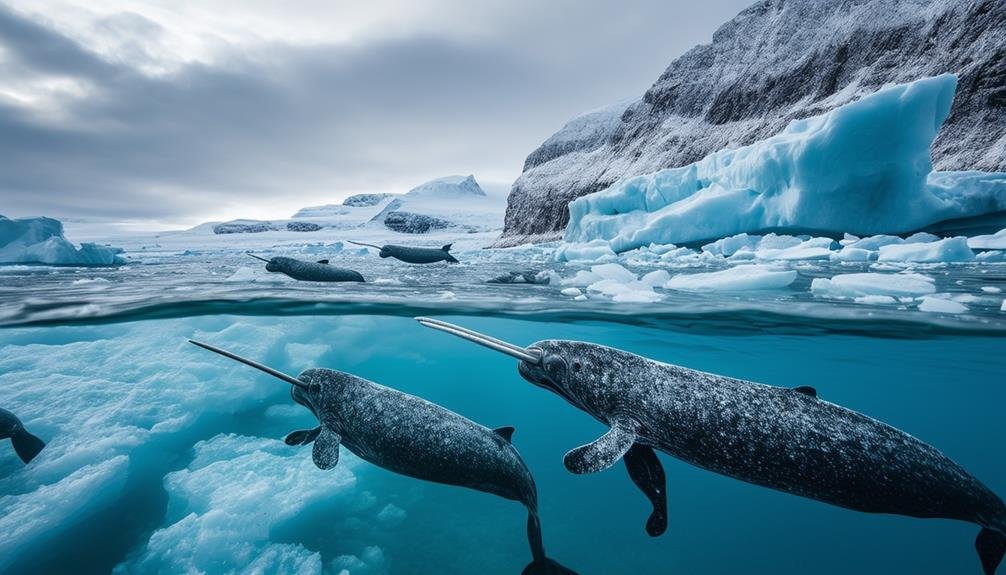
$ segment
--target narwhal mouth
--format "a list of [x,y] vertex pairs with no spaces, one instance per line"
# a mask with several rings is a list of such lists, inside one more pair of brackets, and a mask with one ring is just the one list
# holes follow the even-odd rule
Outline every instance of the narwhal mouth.
[[536,366],[541,364],[543,354],[538,348],[524,348],[454,324],[426,317],[417,317],[416,320],[422,325],[448,333],[513,357],[523,362]]

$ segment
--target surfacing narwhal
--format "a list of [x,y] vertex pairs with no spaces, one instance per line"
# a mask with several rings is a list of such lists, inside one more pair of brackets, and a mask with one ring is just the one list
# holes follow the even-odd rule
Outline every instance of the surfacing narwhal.
[[294,279],[301,281],[330,282],[364,282],[365,280],[362,275],[354,270],[329,265],[329,260],[325,259],[314,262],[310,262],[282,256],[278,256],[268,259],[246,252],[250,256],[266,263],[266,270],[275,273],[282,273]]
[[654,505],[646,527],[652,537],[666,530],[666,490],[663,470],[653,448],[699,467],[748,482],[858,511],[961,520],[981,526],[975,545],[986,575],[993,575],[1006,552],[1006,506],[996,494],[937,449],[900,430],[852,410],[819,399],[813,387],[782,388],[730,378],[655,361],[624,351],[580,341],[542,340],[524,348],[449,323],[427,318],[416,318],[421,323],[519,359],[518,372],[525,380],[555,393],[611,428],[594,442],[573,449],[564,456],[564,464],[573,474],[592,473],[608,468],[624,457],[630,476]]
[[527,534],[533,559],[521,575],[577,575],[545,555],[537,506],[537,493],[534,480],[523,460],[511,443],[512,427],[490,429],[428,401],[369,381],[347,373],[325,369],[308,369],[296,378],[214,346],[190,340],[193,344],[253,367],[291,384],[291,394],[294,400],[308,409],[318,418],[320,425],[314,429],[294,431],[284,439],[288,445],[306,445],[313,442],[313,461],[320,469],[331,469],[338,463],[340,443],[362,459],[399,474],[444,484],[466,487],[521,502],[528,510]]

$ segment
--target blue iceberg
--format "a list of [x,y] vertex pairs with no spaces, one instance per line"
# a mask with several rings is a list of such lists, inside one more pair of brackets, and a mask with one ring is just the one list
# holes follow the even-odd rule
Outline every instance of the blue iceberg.
[[626,179],[605,190],[579,198],[569,204],[570,218],[564,241],[582,243],[598,239],[607,240],[616,252],[657,244],[694,244],[743,233],[778,231],[839,235],[844,232],[860,235],[911,232],[945,220],[978,216],[1006,210],[1006,173],[962,172],[932,172],[930,146],[951,109],[957,82],[955,75],[948,74],[890,87],[822,115],[793,121],[780,134],[744,147],[716,152],[693,164]]
[[104,246],[92,243],[82,243],[79,249],[64,237],[63,226],[60,221],[45,217],[18,219],[10,219],[0,215],[0,263],[88,266],[111,266],[123,264],[125,260],[120,256],[122,249]]

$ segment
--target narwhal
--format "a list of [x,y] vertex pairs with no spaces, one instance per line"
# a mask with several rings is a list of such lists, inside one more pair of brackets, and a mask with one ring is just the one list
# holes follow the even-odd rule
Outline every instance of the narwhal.
[[27,431],[21,421],[10,411],[0,408],[0,439],[10,439],[14,449],[19,458],[26,464],[33,460],[42,450],[46,445],[44,441]]
[[444,261],[451,263],[460,263],[449,252],[453,244],[447,244],[440,248],[430,248],[403,246],[390,244],[382,246],[348,240],[352,244],[378,249],[380,258],[386,258],[391,257],[407,263],[420,264],[426,264]]
[[388,470],[407,476],[445,484],[466,487],[521,502],[528,511],[527,534],[533,559],[521,575],[577,575],[545,555],[537,506],[537,493],[534,480],[522,458],[511,443],[512,427],[490,429],[428,401],[343,372],[326,369],[310,369],[302,372],[297,378],[208,344],[190,340],[193,344],[253,367],[291,384],[291,394],[294,400],[311,411],[321,424],[313,429],[293,431],[284,439],[288,445],[306,445],[313,442],[313,462],[321,469],[331,469],[338,463],[340,444],[362,459]]
[[288,257],[279,256],[268,259],[250,253],[246,254],[266,263],[266,271],[282,273],[294,279],[302,281],[331,282],[364,282],[365,280],[361,274],[353,270],[329,265],[329,260],[325,259],[314,262],[309,262]]
[[1006,506],[998,496],[939,450],[900,430],[852,410],[819,399],[813,387],[781,388],[702,372],[645,358],[625,351],[580,341],[542,340],[523,348],[450,323],[427,318],[416,318],[421,323],[519,359],[518,373],[530,383],[553,392],[610,428],[601,438],[565,453],[563,465],[574,474],[592,473],[608,468],[623,457],[631,477],[654,505],[646,530],[654,537],[666,529],[666,493],[663,469],[653,450],[657,449],[699,467],[751,483],[859,511],[962,520],[982,527],[975,543],[985,574],[993,575],[1006,551]]

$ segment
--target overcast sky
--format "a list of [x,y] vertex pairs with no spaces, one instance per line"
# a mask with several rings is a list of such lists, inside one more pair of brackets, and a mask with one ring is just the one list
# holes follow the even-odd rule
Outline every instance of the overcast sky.
[[643,93],[676,55],[710,39],[714,30],[752,1],[575,0],[387,0],[347,1],[153,0],[123,2],[107,0],[0,0],[0,214],[14,217],[40,215],[124,221],[168,227],[241,217],[284,218],[302,206],[337,202],[354,192],[403,191],[436,176],[471,173],[488,188],[504,192],[519,174],[526,155],[574,115]]

